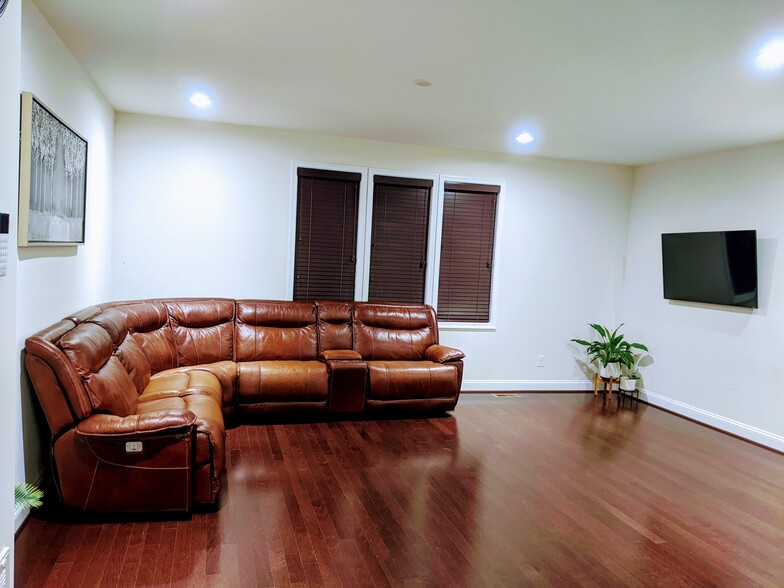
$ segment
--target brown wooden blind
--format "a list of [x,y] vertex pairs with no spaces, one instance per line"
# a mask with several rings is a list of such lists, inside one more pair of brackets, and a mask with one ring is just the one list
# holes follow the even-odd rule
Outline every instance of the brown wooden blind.
[[500,190],[499,186],[446,182],[444,188],[444,204],[437,313],[439,320],[455,322],[489,322],[489,317],[497,200]]
[[302,168],[298,168],[298,194],[295,255],[294,300],[328,299],[333,300],[354,300],[355,285],[358,198],[361,174]]
[[432,181],[427,180],[382,176],[374,176],[374,185],[369,286],[369,301],[423,303],[424,296],[429,214]]

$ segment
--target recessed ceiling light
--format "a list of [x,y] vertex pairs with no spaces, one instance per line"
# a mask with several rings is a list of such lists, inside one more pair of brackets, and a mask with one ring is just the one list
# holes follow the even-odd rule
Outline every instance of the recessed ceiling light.
[[418,86],[423,87],[428,87],[432,86],[436,83],[435,82],[425,79],[418,79],[413,81],[413,83]]
[[516,141],[522,144],[528,144],[534,141],[534,138],[532,134],[528,132],[523,132],[515,138]]
[[758,52],[755,58],[755,63],[760,69],[767,70],[774,70],[784,67],[784,37],[779,37],[765,43]]
[[191,103],[198,108],[204,109],[211,105],[212,101],[207,95],[202,92],[196,92],[191,95],[189,99]]

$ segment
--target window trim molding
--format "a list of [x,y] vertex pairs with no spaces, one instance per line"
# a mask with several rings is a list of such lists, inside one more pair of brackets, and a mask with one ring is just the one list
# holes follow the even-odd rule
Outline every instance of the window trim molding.
[[436,201],[439,182],[439,174],[414,172],[376,168],[369,168],[368,174],[365,227],[365,233],[363,237],[363,244],[365,248],[363,255],[364,266],[363,273],[367,278],[362,286],[362,301],[368,300],[369,291],[370,256],[372,224],[374,180],[375,176],[382,176],[429,180],[434,184],[431,189],[430,208],[428,215],[428,241],[426,255],[426,264],[424,303],[433,306],[432,285],[429,277],[434,269],[436,256],[435,235],[436,213],[437,205]]
[[[502,262],[501,250],[499,244],[502,238],[503,227],[502,223],[506,188],[505,181],[497,179],[460,176],[440,175],[438,182],[436,226],[438,232],[434,234],[434,242],[441,243],[443,223],[445,183],[455,183],[489,185],[496,185],[500,187],[496,202],[495,232],[493,246],[493,264],[491,282],[491,291],[489,313],[489,321],[486,323],[438,321],[439,330],[450,331],[496,331],[499,275],[501,270]],[[430,290],[432,297],[431,305],[437,310],[439,276],[440,278],[440,254],[436,258],[431,276]]]
[[285,295],[285,300],[293,300],[294,284],[294,271],[296,248],[296,234],[298,189],[299,183],[298,168],[307,168],[343,172],[359,173],[361,177],[359,189],[359,200],[357,214],[357,257],[355,277],[354,299],[359,301],[367,298],[360,298],[362,291],[362,285],[367,275],[364,270],[365,266],[365,258],[364,243],[359,239],[365,235],[366,210],[367,200],[368,168],[364,167],[293,160],[291,170],[290,190],[288,247],[286,272],[287,280]]
[[376,175],[432,180],[431,207],[429,215],[427,261],[425,284],[425,303],[437,308],[440,267],[440,246],[442,234],[445,183],[450,182],[473,184],[496,185],[500,187],[496,203],[496,217],[493,256],[493,271],[491,282],[490,318],[488,323],[470,323],[439,321],[439,329],[445,331],[496,331],[499,277],[503,266],[500,244],[503,238],[504,226],[502,222],[505,205],[506,181],[495,178],[485,178],[388,169],[297,160],[292,160],[290,186],[288,251],[286,272],[287,280],[285,293],[287,301],[293,299],[296,238],[298,176],[297,171],[299,167],[337,171],[355,172],[361,174],[357,226],[357,260],[354,300],[367,301],[369,289],[370,253],[372,222],[372,179]]
[[[439,331],[449,331],[472,332],[494,332],[497,330],[494,323],[477,323],[455,322],[446,322],[442,321],[438,323],[439,327]],[[492,300],[491,302],[491,308],[492,306]],[[492,313],[492,307],[491,309],[491,315]]]

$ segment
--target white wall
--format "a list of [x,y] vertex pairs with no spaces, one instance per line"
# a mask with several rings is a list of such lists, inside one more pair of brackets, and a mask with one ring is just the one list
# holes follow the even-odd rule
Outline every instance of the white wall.
[[[285,299],[289,241],[293,239],[290,211],[292,160],[497,179],[505,182],[504,213],[499,224],[500,246],[495,265],[498,300],[495,332],[442,332],[442,341],[467,351],[465,389],[582,388],[583,380],[564,344],[571,337],[588,335],[587,321],[612,322],[622,294],[622,261],[625,248],[632,170],[624,167],[421,147],[283,131],[196,122],[117,113],[115,131],[115,194],[112,259],[112,299],[165,296],[217,296]],[[536,355],[545,355],[545,368],[536,368]]]
[[[784,142],[780,142],[641,167],[636,170],[630,221],[623,318],[629,322],[631,334],[649,345],[657,362],[643,372],[650,402],[784,451],[784,395],[782,389],[784,346],[784,271],[777,264],[784,252],[778,249],[784,234]],[[661,233],[755,228],[758,232],[759,308],[753,311],[703,304],[671,302],[662,298]]]
[[[15,318],[17,306],[17,271],[16,244],[19,115],[21,11],[19,2],[11,2],[0,21],[0,112],[0,212],[11,213],[11,226],[9,240],[8,271],[6,276],[0,278],[0,462],[5,467],[0,467],[0,550],[8,545],[13,548],[14,530],[14,512],[12,496],[14,483],[14,471],[10,466],[16,455],[18,422],[16,416],[20,371],[15,333]],[[11,565],[10,580],[13,581],[13,553],[9,559]]]
[[[88,141],[88,171],[85,245],[70,247],[35,247],[19,249],[16,360],[18,364],[26,337],[83,307],[109,299],[112,155],[113,143],[114,113],[90,79],[33,3],[27,0],[23,3],[22,26],[21,90],[30,91],[72,128]],[[16,479],[36,482],[43,471],[48,431],[45,423],[40,427],[36,403],[31,400],[32,391],[23,377],[20,406],[24,449],[17,452]]]

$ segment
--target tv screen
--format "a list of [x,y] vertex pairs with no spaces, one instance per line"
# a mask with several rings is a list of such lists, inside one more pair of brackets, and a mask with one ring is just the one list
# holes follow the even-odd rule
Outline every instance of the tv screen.
[[758,307],[757,265],[756,252],[756,231],[752,230],[662,234],[663,286],[665,299],[701,302],[754,308]]

